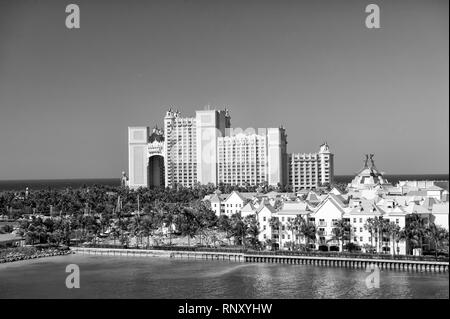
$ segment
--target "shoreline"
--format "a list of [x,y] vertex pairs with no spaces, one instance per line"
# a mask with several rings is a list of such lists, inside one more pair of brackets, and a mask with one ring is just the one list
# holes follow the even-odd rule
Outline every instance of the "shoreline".
[[68,251],[52,252],[40,254],[28,255],[17,255],[8,257],[0,258],[0,264],[12,263],[18,261],[25,261],[35,259],[45,258],[48,257],[61,256],[73,254],[75,253],[69,249]]
[[71,247],[70,249],[75,253],[91,255],[117,256],[132,257],[161,257],[183,259],[212,260],[245,263],[270,263],[323,266],[330,267],[340,267],[361,269],[376,268],[387,270],[416,271],[431,272],[448,273],[449,269],[449,263],[436,261],[417,261],[405,260],[383,259],[371,259],[340,257],[295,256],[281,255],[265,255],[251,254],[239,252],[221,252],[199,251],[156,250],[108,248],[93,248]]

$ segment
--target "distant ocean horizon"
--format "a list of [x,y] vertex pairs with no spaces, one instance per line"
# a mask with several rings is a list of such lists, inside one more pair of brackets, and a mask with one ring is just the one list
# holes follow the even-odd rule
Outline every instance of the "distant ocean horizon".
[[[99,185],[114,186],[120,186],[120,178],[84,178],[82,179],[46,179],[24,180],[0,180],[0,191],[11,190],[23,190],[27,187],[35,190],[48,188],[55,189],[68,188],[66,187],[77,188],[87,186]],[[388,181],[394,185],[400,181],[407,180],[411,181],[414,180],[424,180],[447,181],[449,180],[449,174],[401,174],[397,175],[385,175]],[[354,175],[336,175],[334,178],[336,183],[349,183],[354,177]]]

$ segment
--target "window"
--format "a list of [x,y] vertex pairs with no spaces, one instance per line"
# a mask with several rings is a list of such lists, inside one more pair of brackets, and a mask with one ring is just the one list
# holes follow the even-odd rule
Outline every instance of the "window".
[[362,223],[362,218],[361,219],[360,217],[359,222]]
[[264,225],[263,228],[263,230],[266,230],[266,225]]
[[363,237],[360,237],[360,241],[363,241]]
[[356,242],[357,241],[357,237],[354,237],[354,241]]
[[354,226],[353,231],[356,233],[357,232],[357,228],[355,227]]
[[285,235],[283,233],[282,238],[283,239],[285,239]]
[[396,224],[399,224],[399,219],[396,219]]
[[266,221],[266,217],[263,217],[263,221],[265,222]]
[[363,228],[360,228],[360,232],[363,232]]
[[357,221],[357,219],[355,218],[353,218],[353,223],[356,223]]

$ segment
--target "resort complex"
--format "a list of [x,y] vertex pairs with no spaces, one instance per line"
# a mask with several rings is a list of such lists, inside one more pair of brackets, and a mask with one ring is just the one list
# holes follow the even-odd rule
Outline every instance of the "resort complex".
[[223,214],[230,216],[237,213],[243,217],[253,215],[257,218],[259,229],[258,237],[259,241],[281,249],[290,250],[302,245],[310,245],[312,249],[328,251],[342,251],[345,247],[366,252],[374,251],[379,253],[402,254],[412,253],[412,247],[402,231],[419,220],[424,225],[432,224],[448,231],[449,198],[447,190],[436,185],[439,182],[401,182],[394,186],[390,184],[376,168],[374,164],[373,155],[371,155],[371,164],[367,164],[367,157],[363,168],[354,178],[345,191],[334,188],[327,192],[316,192],[312,190],[284,193],[274,191],[267,193],[249,193],[233,191],[229,194],[222,194],[218,191],[205,197],[204,200],[209,202],[213,211],[219,216]]
[[291,154],[287,153],[287,133],[284,127],[251,129],[244,130],[231,127],[231,118],[229,110],[204,110],[196,111],[195,117],[182,117],[180,112],[169,109],[164,118],[164,129],[154,128],[151,133],[148,127],[128,127],[128,151],[129,173],[128,185],[132,188],[156,186],[170,186],[179,185],[190,187],[199,184],[254,186],[268,185],[286,187],[295,191],[305,189],[315,189],[322,185],[327,185],[333,182],[334,166],[332,153],[327,143],[322,144],[317,153],[307,153]]
[[110,245],[117,248],[184,247],[193,245],[217,249],[225,247],[242,250],[310,253],[329,252],[370,254],[398,256],[432,254],[437,258],[442,254],[448,258],[449,202],[448,181],[401,181],[393,185],[375,165],[374,154],[365,155],[363,166],[347,185],[335,182],[333,156],[327,143],[322,144],[317,153],[287,153],[287,135],[284,127],[249,130],[232,129],[229,110],[199,110],[193,118],[183,118],[178,111],[168,110],[164,119],[164,128],[128,127],[129,177],[123,171],[120,186],[101,185],[76,189],[7,191],[0,193],[0,221],[7,222],[0,230],[5,240],[0,240],[0,246],[51,245],[55,246]]

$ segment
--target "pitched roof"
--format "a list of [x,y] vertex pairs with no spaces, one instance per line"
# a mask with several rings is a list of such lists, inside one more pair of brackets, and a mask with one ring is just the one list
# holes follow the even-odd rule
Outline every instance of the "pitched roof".
[[[320,198],[315,192],[311,191],[307,194],[306,199],[306,201],[315,202],[319,202],[320,200]],[[334,195],[333,193],[332,195]]]
[[422,190],[423,191],[410,191],[405,195],[408,196],[427,196],[427,192]]
[[251,202],[247,203],[241,210],[241,212],[254,212],[256,210],[254,206]]
[[358,206],[352,208],[349,212],[349,214],[354,215],[358,215],[367,214],[379,216],[384,214],[385,212],[382,208],[378,206],[371,201],[363,199],[362,199],[359,204]]
[[238,196],[241,201],[245,201],[247,199],[241,195],[242,194],[237,191],[232,191],[232,193],[231,193],[226,197],[225,201],[226,201],[234,194]]
[[265,208],[269,209],[272,214],[275,214],[276,212],[276,211],[273,207],[273,206],[269,204],[264,202],[263,204],[259,206],[256,212],[258,214]]
[[431,210],[434,204],[439,203],[439,201],[432,197],[426,197],[424,200],[424,202],[422,204],[426,209]]
[[434,205],[433,205],[432,209],[432,213],[435,214],[449,214],[449,202],[444,202],[446,203],[438,203]]
[[409,214],[415,213],[420,214],[427,214],[429,213],[428,209],[427,209],[421,205],[416,204],[413,204],[409,205],[404,208],[405,212],[406,212]]
[[441,191],[444,189],[440,187],[435,185],[431,185],[433,186],[428,187],[422,190],[429,191]]
[[324,200],[322,200],[314,210],[315,213],[321,209],[324,205],[325,203],[329,201],[340,210],[343,214],[346,213],[345,208],[346,207],[344,203],[339,199],[339,196],[337,196],[331,193],[329,193]]
[[302,214],[307,214],[311,213],[306,202],[285,202],[282,207],[278,212],[278,214],[293,214],[297,215]]

